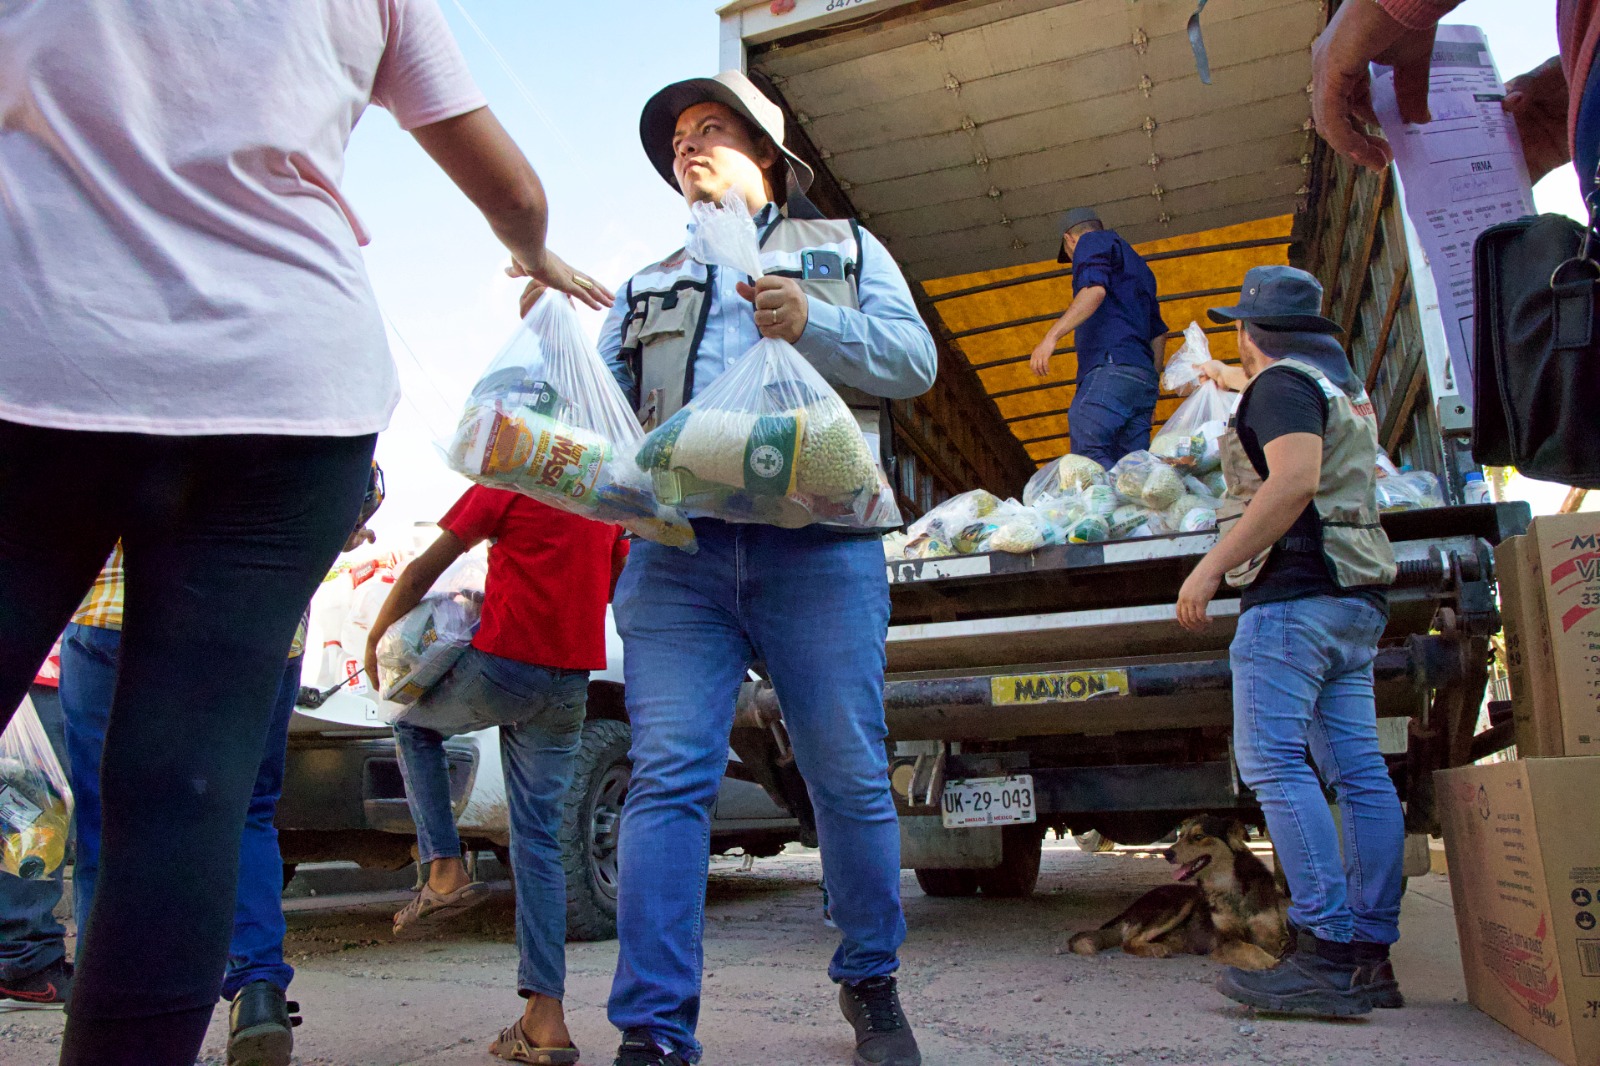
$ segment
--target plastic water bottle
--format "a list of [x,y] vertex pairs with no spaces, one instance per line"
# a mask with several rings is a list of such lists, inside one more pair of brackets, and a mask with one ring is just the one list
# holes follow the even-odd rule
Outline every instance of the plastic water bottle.
[[1481,472],[1471,471],[1464,475],[1463,496],[1465,504],[1486,504],[1492,502],[1491,489]]

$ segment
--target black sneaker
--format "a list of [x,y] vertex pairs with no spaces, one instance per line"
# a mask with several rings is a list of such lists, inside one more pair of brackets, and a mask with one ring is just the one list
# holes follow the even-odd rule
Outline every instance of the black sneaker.
[[1351,1017],[1369,1013],[1373,1008],[1361,980],[1362,968],[1354,959],[1349,944],[1332,945],[1318,941],[1316,951],[1307,950],[1305,944],[1269,970],[1249,971],[1229,967],[1218,977],[1217,986],[1220,992],[1238,1002],[1267,1012],[1324,1017]]
[[1357,980],[1374,1010],[1399,1010],[1405,1006],[1405,997],[1400,990],[1400,981],[1395,980],[1395,969],[1385,951],[1382,959],[1364,959]]
[[675,1053],[663,1049],[647,1033],[626,1033],[614,1061],[614,1066],[688,1066],[687,1060]]
[[69,998],[73,977],[73,966],[64,960],[58,960],[27,976],[10,979],[0,979],[0,1010],[60,1010]]
[[303,1021],[298,1015],[299,1004],[286,1000],[285,991],[262,979],[248,984],[235,995],[230,1012],[230,1028],[226,1061],[228,1066],[290,1066],[293,1044],[292,1030]]
[[857,1043],[853,1066],[922,1066],[920,1052],[898,998],[896,979],[892,976],[882,976],[840,985],[840,1006],[845,1018],[855,1028]]

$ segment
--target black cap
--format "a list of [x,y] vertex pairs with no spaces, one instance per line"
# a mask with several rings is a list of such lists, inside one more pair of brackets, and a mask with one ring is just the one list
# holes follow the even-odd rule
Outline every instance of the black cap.
[[770,137],[786,158],[795,188],[804,193],[811,186],[814,176],[812,169],[784,145],[785,122],[781,108],[761,92],[742,71],[728,70],[710,78],[695,78],[671,84],[653,95],[643,109],[640,121],[640,136],[646,154],[662,177],[676,190],[680,188],[673,168],[674,155],[672,144],[678,118],[687,109],[697,104],[712,102],[724,104]]
[[[1096,209],[1089,207],[1078,207],[1064,212],[1060,217],[1058,229],[1063,238],[1072,229],[1086,222],[1098,222],[1102,221]],[[1068,263],[1072,260],[1065,247],[1064,238],[1058,250],[1057,262],[1063,264]]]
[[1277,330],[1328,333],[1342,333],[1342,327],[1320,313],[1324,291],[1315,277],[1305,271],[1287,266],[1276,265],[1251,268],[1246,274],[1237,305],[1207,309],[1208,318],[1217,323],[1244,321]]

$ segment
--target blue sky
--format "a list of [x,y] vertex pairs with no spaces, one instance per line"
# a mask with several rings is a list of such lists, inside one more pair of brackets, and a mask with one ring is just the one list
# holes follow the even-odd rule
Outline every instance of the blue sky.
[[[644,157],[637,138],[638,111],[651,93],[673,80],[712,73],[717,69],[718,24],[712,0],[587,0],[563,5],[542,0],[439,0],[473,71],[496,113],[538,169],[551,200],[551,246],[571,262],[613,286],[682,243],[683,201],[659,179]],[[386,113],[373,107],[358,125],[348,152],[345,192],[374,238],[365,255],[378,298],[392,327],[390,338],[406,396],[379,445],[391,495],[376,523],[383,549],[403,546],[412,523],[437,519],[466,485],[445,469],[433,445],[452,428],[462,400],[476,376],[515,329],[517,283],[501,274],[508,257],[475,211]],[[1528,69],[1555,53],[1554,0],[1466,0],[1450,21],[1483,26],[1504,77]],[[1542,210],[1573,210],[1580,204],[1571,171],[1548,178],[1535,192]]]

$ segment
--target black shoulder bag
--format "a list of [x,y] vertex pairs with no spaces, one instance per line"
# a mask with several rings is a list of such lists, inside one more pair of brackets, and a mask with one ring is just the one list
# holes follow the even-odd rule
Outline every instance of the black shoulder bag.
[[1482,465],[1513,466],[1528,477],[1589,489],[1600,488],[1600,325],[1596,302],[1600,295],[1600,233],[1596,232],[1598,194],[1590,194],[1588,226],[1561,215],[1547,214],[1495,225],[1479,235],[1474,246],[1474,368],[1476,392],[1472,455]]

